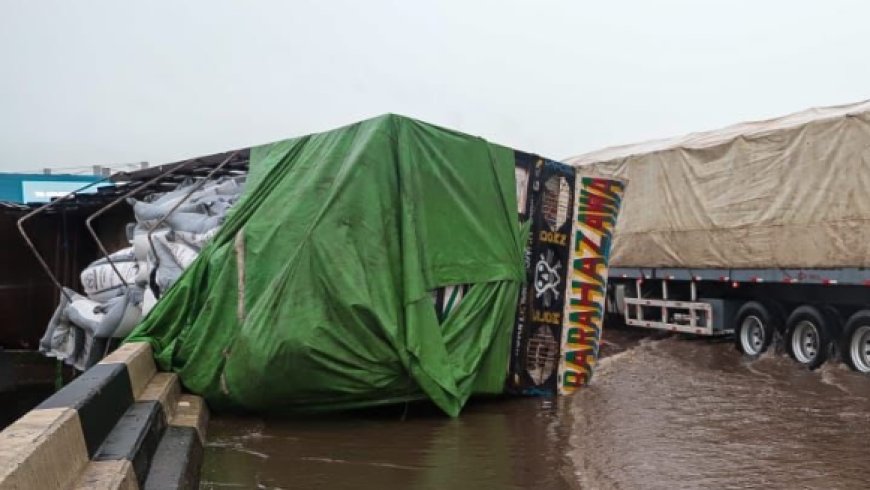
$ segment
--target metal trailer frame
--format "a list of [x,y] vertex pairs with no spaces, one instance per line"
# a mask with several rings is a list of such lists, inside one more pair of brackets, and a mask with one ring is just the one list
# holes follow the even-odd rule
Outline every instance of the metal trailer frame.
[[[781,268],[747,269],[612,267],[609,272],[608,302],[612,309],[629,326],[710,336],[736,333],[737,348],[753,357],[762,353],[779,334],[786,346],[789,356],[813,370],[829,359],[838,357],[857,371],[870,375],[870,351],[866,346],[867,317],[870,312],[870,268],[849,267],[837,268]],[[759,309],[767,311],[764,326],[753,328],[765,330],[758,339],[757,344],[749,347],[743,332],[747,328],[741,317]],[[797,327],[809,323],[810,333],[801,333]],[[669,286],[679,294],[669,295]],[[673,301],[674,296],[689,301]],[[812,317],[810,322],[800,315]],[[699,290],[705,296],[698,299]],[[657,315],[656,308],[660,309],[661,317]]]
[[[19,219],[16,224],[20,234],[26,244],[60,293],[70,300],[71,299],[64,289],[61,283],[36,247],[26,230],[24,225],[26,221],[37,215],[41,214],[58,205],[76,197],[76,195],[92,187],[105,182],[111,180],[112,176],[107,176],[99,180],[91,182],[80,188],[68,193],[64,196],[58,199],[53,200],[31,211]],[[115,269],[116,274],[118,269]],[[112,266],[114,270],[114,264]]]
[[[673,301],[668,299],[668,291],[667,280],[662,280],[662,299],[643,299],[641,292],[643,278],[636,278],[635,283],[636,298],[624,298],[625,308],[624,315],[626,324],[632,326],[711,336],[732,333],[726,329],[715,330],[713,321],[714,315],[712,304],[697,301],[697,287],[694,281],[690,282],[691,296],[691,301]],[[661,309],[661,321],[651,321],[644,319],[643,307],[656,307]]]
[[842,268],[820,269],[789,268],[745,269],[684,268],[646,268],[632,267],[628,268],[610,267],[610,278],[632,278],[695,281],[710,281],[738,283],[777,283],[788,284],[847,285],[870,286],[870,268]]
[[[838,286],[861,287],[870,286],[870,269],[860,268],[812,269],[788,268],[742,269],[684,268],[634,268],[612,267],[609,274],[613,281],[621,283],[617,287],[631,288],[632,284],[625,280],[633,281],[634,297],[617,298],[617,303],[622,302],[624,306],[622,313],[628,326],[632,326],[711,336],[733,333],[733,325],[717,325],[716,320],[723,322],[724,318],[714,303],[728,301],[716,298],[698,299],[698,286],[712,283],[729,288],[739,288],[742,284],[771,286],[778,285],[806,285],[818,287]],[[673,281],[689,285],[690,301],[674,301],[668,295],[668,284]],[[641,284],[661,282],[661,294],[659,298],[643,298]],[[644,308],[661,308],[661,319],[650,320],[649,309],[644,316]]]

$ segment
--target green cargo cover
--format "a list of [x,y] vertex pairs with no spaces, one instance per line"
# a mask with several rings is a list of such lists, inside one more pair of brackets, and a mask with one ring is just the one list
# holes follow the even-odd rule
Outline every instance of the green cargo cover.
[[[205,397],[213,408],[285,413],[347,409],[429,398],[446,413],[456,417],[471,394],[497,394],[503,392],[517,299],[523,275],[522,254],[525,238],[517,217],[513,150],[477,138],[396,115],[386,115],[335,130],[257,147],[251,150],[251,172],[246,193],[213,240],[127,341],[150,341],[161,369],[177,372],[186,388]],[[461,304],[439,325],[431,294],[435,288],[457,284],[474,284]]]

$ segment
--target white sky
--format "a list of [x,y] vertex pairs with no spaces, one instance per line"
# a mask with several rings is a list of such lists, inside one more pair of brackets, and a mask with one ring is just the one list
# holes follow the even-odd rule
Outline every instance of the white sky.
[[64,1],[0,0],[0,171],[143,161],[159,164],[328,129],[387,112],[403,114],[484,137],[495,142],[558,159],[608,146],[720,127],[740,121],[780,115],[813,106],[843,103],[870,98],[870,43],[867,32],[870,2],[845,0],[609,1],[336,1]]

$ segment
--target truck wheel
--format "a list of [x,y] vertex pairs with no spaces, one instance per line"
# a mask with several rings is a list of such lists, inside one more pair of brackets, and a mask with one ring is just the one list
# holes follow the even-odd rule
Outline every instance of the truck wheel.
[[755,357],[766,351],[770,344],[774,333],[774,318],[765,306],[760,303],[752,301],[742,305],[735,318],[735,344],[739,351],[746,355]]
[[810,306],[801,306],[793,311],[789,317],[787,323],[786,339],[785,343],[788,354],[799,363],[812,370],[821,366],[827,360],[831,339],[831,328],[824,316],[817,308]]
[[870,311],[863,310],[856,313],[850,317],[846,324],[843,337],[842,354],[843,359],[853,370],[863,373],[870,373]]

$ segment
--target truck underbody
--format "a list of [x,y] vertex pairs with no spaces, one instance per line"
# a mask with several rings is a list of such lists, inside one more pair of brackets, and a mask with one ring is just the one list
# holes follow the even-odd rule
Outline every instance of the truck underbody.
[[631,326],[710,336],[733,335],[736,347],[748,356],[757,356],[765,352],[776,338],[781,338],[786,351],[797,362],[813,370],[830,360],[840,359],[858,372],[870,373],[870,296],[867,289],[870,284],[870,269],[701,269],[612,268],[607,292],[607,312]]

